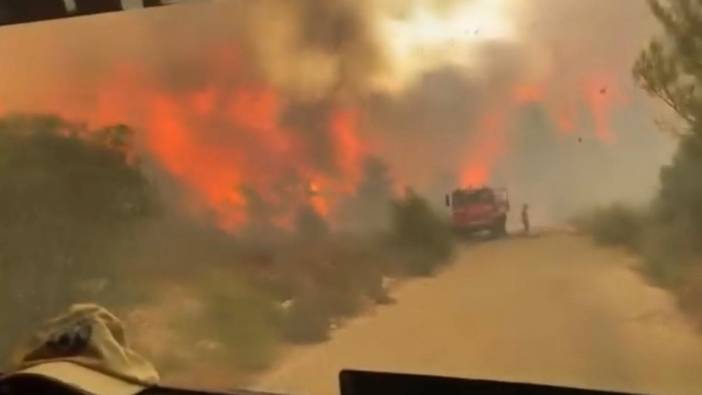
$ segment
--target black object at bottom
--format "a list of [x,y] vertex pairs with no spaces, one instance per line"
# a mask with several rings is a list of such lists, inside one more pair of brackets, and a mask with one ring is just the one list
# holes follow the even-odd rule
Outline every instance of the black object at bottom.
[[340,373],[340,379],[341,395],[472,395],[476,394],[485,395],[511,395],[515,394],[524,395],[534,394],[573,395],[634,395],[615,392],[600,391],[541,385],[492,381],[461,379],[431,376],[385,373],[345,370]]

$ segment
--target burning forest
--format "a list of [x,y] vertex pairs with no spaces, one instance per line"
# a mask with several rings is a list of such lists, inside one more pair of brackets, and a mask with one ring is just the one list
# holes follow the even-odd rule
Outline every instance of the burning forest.
[[[28,177],[65,166],[96,171],[106,191],[143,197],[146,211],[113,212],[121,226],[103,228],[86,220],[67,230],[56,223],[21,223],[24,229],[73,233],[82,243],[69,238],[48,256],[26,258],[26,263],[57,274],[72,266],[73,299],[95,294],[114,305],[127,307],[131,318],[152,311],[152,324],[165,329],[175,320],[180,326],[200,315],[211,327],[158,336],[181,336],[180,344],[197,344],[179,356],[151,341],[149,352],[176,367],[203,352],[209,357],[232,358],[225,350],[237,347],[236,365],[244,372],[267,365],[279,340],[308,341],[323,339],[332,325],[371,303],[391,303],[385,284],[390,277],[429,275],[450,259],[453,243],[441,207],[443,194],[456,186],[500,185],[513,189],[516,202],[529,202],[541,223],[559,223],[584,207],[614,199],[648,199],[656,182],[640,168],[656,168],[669,157],[665,139],[642,114],[648,103],[631,85],[625,49],[653,28],[650,19],[635,22],[628,16],[640,6],[629,0],[605,16],[600,10],[608,1],[593,1],[581,11],[603,29],[592,31],[606,42],[592,46],[579,39],[583,26],[573,28],[572,1],[538,0],[554,11],[549,19],[535,14],[526,6],[506,8],[507,1],[398,2],[394,1],[298,1],[214,2],[208,5],[183,6],[8,28],[0,36],[0,50],[15,57],[0,64],[0,101],[4,153],[30,149],[65,160],[28,162],[13,155],[16,173]],[[49,191],[57,215],[72,215],[71,194],[54,184]],[[233,325],[229,320],[252,323],[231,345],[216,334]],[[124,276],[152,280],[153,288],[125,291]],[[97,209],[118,204],[97,190],[93,203]],[[110,151],[108,164],[92,161],[89,151]],[[16,306],[36,303],[36,295],[22,294],[13,299]],[[60,180],[80,190],[91,188],[61,172]],[[58,308],[45,296],[46,311],[33,311],[33,318]],[[181,311],[168,311],[171,298],[184,300]],[[115,174],[129,175],[129,188],[121,188]],[[31,248],[33,232],[15,253]],[[95,144],[96,135],[121,144]],[[18,273],[13,281],[29,281]],[[18,202],[26,191],[16,190]]]
[[[326,218],[334,217],[343,198],[350,196],[358,182],[364,157],[385,157],[399,186],[410,186],[439,197],[438,185],[508,183],[514,172],[511,158],[526,150],[518,142],[525,135],[548,131],[548,151],[556,155],[574,141],[592,142],[589,148],[603,153],[624,151],[629,126],[626,119],[638,107],[624,62],[617,64],[611,48],[553,38],[562,24],[543,20],[526,12],[508,27],[509,16],[497,6],[491,28],[488,19],[476,19],[473,9],[456,3],[454,12],[477,26],[449,33],[445,40],[407,42],[387,36],[391,27],[408,29],[427,18],[438,21],[449,12],[440,7],[337,1],[320,4],[310,1],[293,6],[270,2],[221,4],[203,8],[205,16],[183,28],[168,23],[192,12],[187,5],[159,13],[146,11],[59,23],[50,27],[64,33],[55,36],[44,33],[51,29],[16,27],[1,44],[8,51],[17,50],[21,59],[45,58],[37,74],[18,69],[0,97],[5,112],[48,113],[98,127],[125,123],[136,130],[136,149],[181,185],[188,195],[186,204],[214,212],[221,226],[233,230],[247,222],[247,190],[269,205],[278,224],[289,222],[290,207],[309,205]],[[558,69],[561,57],[580,50],[598,58],[579,61],[565,72]],[[426,50],[450,54],[440,64],[426,64],[415,58]],[[524,112],[543,112],[538,131],[526,130]],[[117,43],[111,49],[92,50],[108,39]],[[29,36],[21,41],[33,43],[23,49],[13,36]],[[648,27],[643,23],[631,27],[631,35]],[[87,31],[95,32],[89,37],[66,41]],[[519,30],[527,41],[515,42]],[[585,11],[596,16],[597,5]],[[425,160],[412,160],[420,151]],[[39,78],[29,88],[29,78]],[[275,16],[279,22],[265,23]]]

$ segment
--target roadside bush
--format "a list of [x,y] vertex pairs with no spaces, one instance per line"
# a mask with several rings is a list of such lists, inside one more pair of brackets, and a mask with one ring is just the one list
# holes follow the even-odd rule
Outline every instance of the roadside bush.
[[698,257],[702,256],[702,244],[698,241],[702,240],[702,182],[698,176],[702,171],[702,139],[695,136],[688,136],[682,140],[672,164],[663,168],[661,172],[661,191],[650,208],[651,213],[641,245],[641,251],[644,257],[646,273],[659,285],[676,288],[684,285],[686,273],[697,270],[693,267],[700,264]]
[[660,192],[652,208],[658,222],[683,224],[696,233],[702,233],[702,180],[700,176],[702,172],[702,136],[695,135],[682,139],[672,164],[663,168],[660,175],[661,187]]
[[641,269],[652,282],[659,286],[670,287],[679,285],[685,272],[685,268],[692,259],[692,246],[695,242],[691,236],[693,232],[690,224],[685,221],[666,222],[661,220],[661,217],[654,214],[648,214],[621,204],[616,204],[611,206],[594,210],[586,215],[582,215],[574,221],[580,230],[590,234],[598,244],[613,246],[621,246],[631,249],[642,256],[642,265]]
[[142,307],[134,306],[133,314],[142,310],[136,318],[128,313],[124,315],[130,324],[135,346],[154,362],[160,371],[166,376],[177,379],[180,375],[187,375],[201,368],[197,361],[208,361],[207,366],[226,366],[227,374],[242,378],[251,373],[267,368],[277,355],[280,337],[279,326],[279,314],[271,298],[246,284],[242,275],[222,269],[190,277],[186,283],[183,279],[169,279],[161,294],[155,297],[152,302]]
[[426,276],[432,274],[438,266],[448,261],[453,252],[454,246],[453,236],[447,223],[433,210],[425,200],[410,190],[406,193],[404,197],[393,202],[392,223],[390,242],[401,262],[404,262],[406,272],[411,275]]
[[699,256],[698,235],[690,221],[680,220],[670,223],[656,221],[652,222],[643,235],[639,252],[643,255],[644,269],[645,273],[658,285],[669,287],[675,287],[681,284],[688,268],[698,263],[695,257]]
[[277,341],[279,337],[275,323],[277,319],[277,313],[272,300],[239,281],[226,281],[227,275],[208,285],[204,298],[205,309],[203,322],[210,330],[212,336],[224,346],[224,350],[228,360],[238,368],[244,370],[258,370],[266,368],[276,355]]
[[282,328],[285,339],[293,343],[313,343],[327,340],[329,336],[329,332],[330,320],[327,312],[320,308],[319,297],[312,296],[310,292],[309,294],[298,297],[290,309],[284,313]]
[[596,242],[606,245],[617,245],[635,249],[639,247],[644,229],[647,225],[644,215],[640,212],[630,207],[620,204],[615,204],[608,207],[596,209],[590,213],[580,216],[575,222],[579,229],[591,234]]
[[[390,297],[382,292],[382,262],[378,260],[366,242],[353,239],[352,236],[337,236],[312,243],[298,244],[281,254],[279,265],[270,269],[276,273],[269,287],[293,303],[284,320],[284,333],[290,341],[305,343],[326,340],[331,322],[355,315],[369,303],[386,300]],[[288,288],[284,294],[280,291]]]
[[678,305],[691,317],[698,328],[702,329],[702,306],[700,302],[702,299],[702,262],[698,262],[695,264],[690,266],[687,270],[684,276],[684,279],[678,287]]
[[135,232],[160,210],[160,200],[151,184],[129,155],[127,143],[128,129],[121,127],[92,131],[51,116],[13,116],[0,119],[0,216],[0,238],[2,245],[0,252],[0,310],[4,316],[12,316],[12,325],[3,326],[3,337],[0,341],[0,356],[20,334],[33,329],[41,322],[65,309],[69,304],[88,300],[113,306],[134,301],[134,293],[125,293],[119,277],[134,268],[126,257],[135,241]]
[[676,131],[679,138],[678,148],[671,164],[662,168],[660,175],[660,190],[651,207],[651,223],[648,227],[642,247],[647,272],[657,283],[670,289],[676,294],[681,305],[688,311],[699,310],[702,285],[700,279],[702,247],[702,171],[702,96],[698,93],[702,78],[698,60],[702,55],[702,31],[687,28],[702,24],[700,3],[687,0],[669,0],[664,2],[654,1],[649,2],[652,13],[663,27],[662,36],[653,38],[639,56],[632,70],[636,81],[647,93],[662,100],[679,116],[685,126]]

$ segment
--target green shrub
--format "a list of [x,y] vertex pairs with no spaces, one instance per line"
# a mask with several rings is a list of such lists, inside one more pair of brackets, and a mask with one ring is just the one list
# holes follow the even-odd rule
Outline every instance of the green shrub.
[[576,225],[582,230],[591,234],[596,242],[607,245],[617,245],[624,246],[635,249],[639,247],[644,229],[648,225],[643,214],[636,210],[621,204],[616,204],[611,206],[594,210],[590,213],[582,216],[576,220]]
[[328,339],[330,322],[329,315],[324,309],[320,308],[320,298],[309,295],[305,295],[296,299],[293,305],[285,314],[283,320],[283,333],[287,341],[295,343],[311,343],[320,342]]
[[19,335],[35,328],[48,318],[64,310],[69,304],[88,300],[113,306],[126,303],[135,294],[123,292],[121,277],[133,269],[130,250],[134,243],[136,231],[160,211],[160,200],[151,183],[139,168],[129,159],[127,142],[128,130],[122,127],[90,131],[52,116],[15,116],[0,119],[0,210],[2,247],[0,251],[0,288],[4,291],[0,296],[0,309],[4,315],[12,317],[12,325],[3,327],[3,337],[0,341],[0,359]]
[[695,236],[694,226],[687,221],[676,221],[672,223],[666,223],[658,221],[650,223],[643,235],[640,250],[643,256],[644,270],[654,282],[661,286],[672,287],[677,287],[683,280],[688,267],[696,263],[695,257],[700,255],[696,250],[699,238]]
[[663,36],[654,38],[638,58],[633,68],[634,78],[646,92],[661,99],[677,113],[685,126],[680,131],[678,148],[671,164],[662,169],[660,175],[660,190],[651,208],[652,219],[643,245],[647,273],[660,284],[668,287],[675,292],[684,308],[696,307],[698,315],[702,284],[700,273],[702,250],[702,176],[702,101],[697,89],[702,81],[698,60],[702,54],[702,48],[699,44],[700,32],[688,29],[688,26],[699,26],[702,21],[699,3],[686,0],[671,0],[666,2],[650,1],[651,12],[664,27]]
[[329,325],[332,320],[356,315],[363,307],[366,301],[378,295],[377,287],[382,287],[382,276],[378,261],[368,254],[366,243],[352,239],[347,239],[343,236],[336,237],[319,240],[312,244],[306,243],[286,251],[280,265],[272,271],[280,271],[283,275],[277,274],[272,289],[288,289],[286,297],[294,301],[294,307],[288,311],[284,326],[287,339],[296,342],[313,342],[326,339]]
[[452,254],[454,247],[454,240],[449,226],[429,205],[426,201],[411,191],[407,191],[404,197],[393,202],[391,244],[399,258],[403,261],[408,274],[423,276],[432,274],[437,266],[448,261]]
[[184,322],[178,329],[181,336],[190,340],[189,347],[202,342],[209,342],[220,346],[210,351],[206,357],[214,360],[218,360],[240,371],[260,370],[266,368],[275,357],[280,336],[278,329],[279,314],[272,299],[247,285],[239,275],[222,271],[207,276],[198,283],[195,292],[199,297],[203,308],[198,317],[182,317],[193,322]]
[[699,303],[702,299],[702,265],[698,261],[697,264],[689,267],[684,276],[684,281],[681,282],[677,290],[679,306],[690,316],[698,327],[702,329],[702,304]]

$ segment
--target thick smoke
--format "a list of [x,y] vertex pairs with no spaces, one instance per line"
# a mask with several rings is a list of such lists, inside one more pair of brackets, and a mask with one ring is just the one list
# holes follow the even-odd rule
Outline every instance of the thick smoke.
[[[629,71],[633,57],[655,27],[643,2],[632,0],[618,2],[541,0],[534,2],[502,1],[512,31],[509,37],[479,41],[480,29],[468,25],[462,33],[478,37],[468,45],[441,44],[434,51],[423,46],[424,57],[444,51],[463,62],[421,68],[398,89],[386,90],[397,71],[385,25],[389,19],[402,21],[420,6],[439,19],[449,17],[459,8],[479,1],[400,2],[396,1],[231,1],[181,6],[7,28],[0,32],[0,51],[13,54],[13,60],[0,64],[0,107],[5,111],[50,112],[96,124],[126,122],[140,129],[154,129],[156,121],[179,122],[188,127],[180,140],[173,140],[174,130],[162,127],[142,140],[145,149],[190,189],[205,189],[205,195],[222,205],[224,190],[241,189],[238,197],[225,203],[238,210],[251,189],[264,201],[289,189],[281,180],[298,180],[295,195],[304,196],[307,189],[322,189],[315,204],[320,208],[330,205],[331,195],[349,194],[360,177],[363,156],[373,153],[388,161],[394,180],[439,198],[448,188],[470,181],[504,185],[512,189],[515,201],[529,201],[546,218],[561,219],[584,205],[610,199],[634,199],[653,190],[656,167],[668,157],[665,138],[655,135],[649,106],[630,82]],[[577,198],[560,195],[558,204],[552,202],[554,184],[565,193],[577,185]],[[629,169],[650,169],[650,177],[631,178]],[[188,169],[181,157],[206,158]],[[270,177],[252,179],[251,174],[274,174]]]
[[[319,2],[310,1],[292,2],[265,1],[247,2],[234,0],[209,4],[184,5],[156,10],[145,10],[6,28],[0,37],[0,47],[17,54],[17,60],[3,65],[12,76],[3,96],[13,93],[24,93],[28,101],[38,90],[53,87],[62,93],[61,81],[88,90],[95,87],[95,81],[110,73],[116,64],[132,64],[148,70],[174,88],[205,83],[209,77],[204,74],[208,52],[220,50],[224,47],[237,48],[249,66],[251,77],[268,82],[288,93],[315,99],[328,97],[332,92],[357,93],[368,87],[384,66],[384,55],[375,30],[375,13],[369,2],[340,0]],[[33,63],[33,71],[20,66]],[[239,70],[231,71],[240,78]],[[32,80],[34,87],[26,88]]]
[[521,15],[518,19],[519,43],[528,49],[529,56],[524,59],[524,63],[534,63],[540,71],[532,79],[540,82],[545,89],[542,98],[518,110],[514,133],[518,134],[513,141],[512,154],[501,166],[499,179],[514,186],[516,197],[532,204],[548,220],[560,221],[589,205],[604,204],[616,199],[643,204],[655,191],[659,167],[669,159],[674,143],[658,133],[654,122],[657,114],[644,96],[633,83],[630,70],[634,60],[646,41],[655,32],[656,26],[645,1],[562,1],[540,0],[514,6]]
[[[655,119],[657,113],[631,81],[630,69],[634,58],[655,27],[645,3],[636,1],[609,2],[543,1],[509,4],[515,30],[513,39],[475,44],[465,56],[473,67],[445,67],[428,72],[401,95],[379,95],[369,104],[370,124],[379,133],[401,133],[402,139],[379,138],[383,151],[404,181],[421,184],[425,191],[437,197],[454,186],[472,184],[476,181],[510,188],[514,204],[531,203],[537,222],[560,222],[588,207],[616,200],[642,203],[654,193],[659,166],[669,160],[674,143],[656,132]],[[407,163],[407,157],[422,157],[421,161]]]
[[374,80],[383,74],[386,63],[385,54],[378,40],[377,23],[378,14],[371,1],[336,0],[326,1],[305,0],[294,2],[281,2],[275,1],[251,2],[246,7],[244,23],[247,41],[256,56],[260,67],[273,82],[307,98],[318,99],[332,96],[353,97],[364,94],[372,88]]
[[[47,112],[93,124],[126,123],[141,129],[140,142],[147,155],[155,157],[155,162],[219,211],[237,212],[225,222],[240,222],[249,191],[277,206],[313,205],[323,213],[339,193],[351,191],[360,174],[363,148],[356,135],[357,114],[353,102],[368,93],[385,66],[384,54],[375,31],[375,11],[368,2],[340,1],[322,2],[221,2],[199,7],[195,19],[190,5],[155,11],[141,11],[10,29],[0,40],[0,46],[19,55],[13,65],[6,65],[8,80],[0,93],[0,102],[6,111]],[[311,197],[307,188],[326,189],[320,198]],[[173,23],[186,17],[191,23]]]

